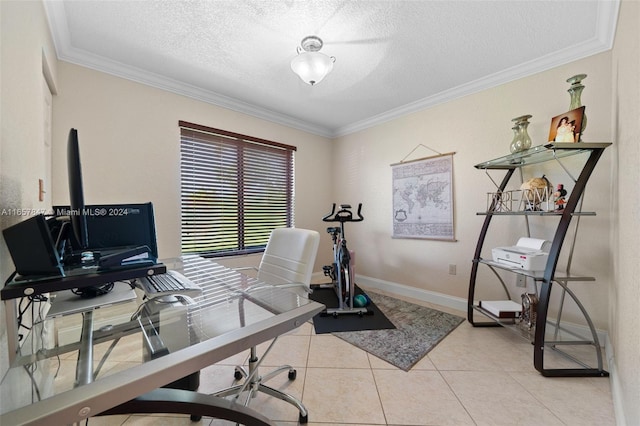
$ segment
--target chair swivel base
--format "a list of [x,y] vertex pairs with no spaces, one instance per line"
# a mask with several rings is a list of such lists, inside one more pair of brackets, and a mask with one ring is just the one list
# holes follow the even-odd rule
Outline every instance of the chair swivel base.
[[274,344],[276,339],[275,338],[261,359],[257,357],[255,348],[251,348],[251,352],[248,363],[249,367],[248,370],[241,366],[235,368],[234,376],[236,380],[245,379],[244,382],[210,394],[213,396],[222,398],[235,395],[237,400],[243,392],[247,392],[247,396],[244,402],[244,406],[248,406],[249,402],[253,398],[260,392],[282,400],[296,407],[299,412],[299,423],[304,424],[308,423],[308,411],[301,401],[297,398],[289,394],[264,384],[268,380],[283,372],[288,371],[288,376],[289,380],[295,380],[297,376],[297,371],[291,366],[287,365],[279,367],[263,376],[258,375],[258,369],[259,365]]
[[[250,387],[245,404],[246,406],[252,397],[253,398],[257,392],[262,392],[268,395],[282,400],[289,403],[297,408],[299,412],[299,423],[304,424],[308,423],[308,412],[300,400],[286,393],[268,386],[262,383],[256,383],[251,385],[251,389]],[[243,391],[244,385],[240,384],[224,390],[213,393],[211,396],[224,398],[235,394],[238,398]]]

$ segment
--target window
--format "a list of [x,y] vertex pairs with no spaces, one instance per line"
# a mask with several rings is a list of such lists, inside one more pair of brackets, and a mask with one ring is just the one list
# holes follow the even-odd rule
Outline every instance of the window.
[[180,121],[181,137],[181,245],[182,253],[196,253],[207,256],[219,256],[243,254],[263,251],[273,228],[293,226],[293,172],[295,147]]

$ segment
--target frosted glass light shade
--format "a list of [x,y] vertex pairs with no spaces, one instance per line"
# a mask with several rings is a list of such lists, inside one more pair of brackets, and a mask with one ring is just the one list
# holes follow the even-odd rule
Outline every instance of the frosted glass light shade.
[[313,52],[303,51],[291,61],[291,69],[300,77],[302,81],[312,86],[318,83],[324,79],[328,73],[332,70],[335,59],[319,52]]

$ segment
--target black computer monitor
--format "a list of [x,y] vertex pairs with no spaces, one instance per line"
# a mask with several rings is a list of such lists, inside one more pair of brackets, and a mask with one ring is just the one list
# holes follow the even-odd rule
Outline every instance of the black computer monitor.
[[68,216],[72,232],[72,238],[68,238],[72,244],[65,245],[65,233],[62,227],[56,243],[58,250],[64,251],[72,248],[71,252],[63,256],[65,265],[71,267],[82,264],[84,266],[91,262],[105,268],[111,267],[130,266],[131,262],[125,265],[125,260],[144,253],[150,253],[151,247],[144,245],[129,247],[107,253],[100,250],[96,251],[92,249],[104,247],[91,247],[90,242],[91,238],[88,226],[88,217],[92,214],[85,206],[84,199],[83,182],[78,133],[77,129],[73,128],[69,131],[67,147],[67,165],[70,203],[68,211]]
[[85,249],[89,248],[87,222],[85,214],[85,210],[83,186],[79,144],[77,130],[72,128],[69,133],[67,147],[67,162],[70,205],[69,217],[75,239],[79,248]]
[[[155,225],[153,203],[124,204],[113,204],[85,205],[85,216],[88,239],[88,245],[85,249],[106,254],[116,251],[141,246],[148,246],[150,257],[157,258],[158,254]],[[65,217],[69,215],[70,206],[54,206],[53,210],[56,217]],[[74,253],[82,250],[75,241],[71,241],[71,248]],[[54,218],[52,226],[56,226]]]

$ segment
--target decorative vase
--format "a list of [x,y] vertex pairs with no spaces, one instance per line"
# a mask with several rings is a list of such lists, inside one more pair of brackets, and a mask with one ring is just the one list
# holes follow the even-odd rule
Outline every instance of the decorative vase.
[[511,143],[510,148],[511,153],[515,153],[526,150],[531,148],[532,141],[528,133],[529,120],[533,115],[522,115],[524,116],[517,117],[511,120],[516,124],[512,128],[514,131],[514,137]]
[[516,153],[522,150],[521,142],[519,136],[519,128],[516,124],[512,129],[514,133],[514,136],[512,141],[510,145],[510,152],[512,153]]
[[[585,74],[578,74],[566,80],[571,85],[568,91],[570,95],[570,105],[569,109],[572,110],[578,108],[582,106],[581,99],[581,94],[585,86],[580,83],[588,76]],[[582,120],[582,124],[580,132],[579,141],[581,139],[586,127],[587,121],[586,113],[584,114]]]
[[522,150],[528,150],[532,144],[532,140],[528,133],[528,127],[529,123],[527,120],[532,116],[528,115],[523,117],[523,120],[519,121],[518,125],[521,136]]

